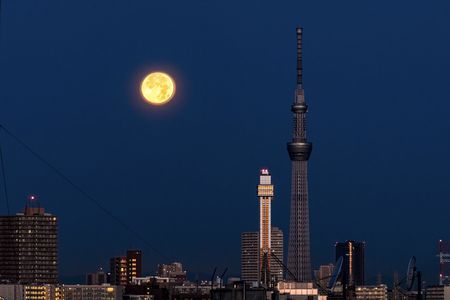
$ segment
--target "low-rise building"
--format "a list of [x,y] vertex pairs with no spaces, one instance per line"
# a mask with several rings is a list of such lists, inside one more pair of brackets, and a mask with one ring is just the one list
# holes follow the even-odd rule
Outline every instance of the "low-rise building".
[[450,285],[441,285],[437,286],[431,286],[427,287],[426,292],[426,299],[429,300],[450,300]]
[[277,283],[277,289],[280,295],[279,294],[280,299],[288,299],[311,300],[326,300],[327,296],[320,294],[318,289],[314,285],[313,283],[303,283],[287,281],[282,281]]
[[106,285],[29,285],[7,284],[2,284],[0,287],[0,299],[11,300],[122,300],[123,292],[123,287]]
[[[119,286],[103,285],[61,285],[61,292],[63,296],[62,300],[122,300],[123,294],[123,287]],[[59,300],[58,298],[54,300]]]
[[367,285],[363,286],[357,286],[355,289],[355,295],[357,300],[387,300],[388,298],[388,289],[386,285],[382,284],[378,285],[375,285],[371,286]]

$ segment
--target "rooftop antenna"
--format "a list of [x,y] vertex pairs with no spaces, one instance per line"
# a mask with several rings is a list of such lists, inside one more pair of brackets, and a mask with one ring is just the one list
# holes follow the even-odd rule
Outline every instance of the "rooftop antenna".
[[302,34],[303,28],[301,27],[297,27],[296,31],[297,33],[297,85],[301,87],[303,84],[302,71]]

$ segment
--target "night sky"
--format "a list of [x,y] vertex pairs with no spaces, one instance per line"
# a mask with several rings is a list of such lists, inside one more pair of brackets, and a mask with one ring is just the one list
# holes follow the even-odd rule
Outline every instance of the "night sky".
[[[256,191],[259,168],[270,168],[276,191],[273,207],[273,224],[283,228],[287,248],[290,196],[290,163],[285,145],[291,138],[292,117],[290,110],[295,88],[296,46],[295,26],[304,26],[304,86],[309,107],[308,136],[314,146],[309,166],[311,233],[313,266],[334,261],[334,242],[350,239],[366,241],[367,281],[374,281],[378,272],[389,278],[394,270],[404,273],[410,256],[416,255],[418,265],[430,283],[437,282],[437,239],[450,239],[450,3],[446,1],[252,1],[129,1],[107,0],[49,1],[3,0],[0,43],[0,122],[138,232],[171,260],[181,261],[191,273],[211,273],[214,267],[229,268],[229,275],[240,275],[240,233],[258,229],[258,205]],[[122,254],[130,247],[143,248],[146,273],[153,273],[157,263],[168,262],[99,209],[2,132],[0,138],[6,163],[8,187],[12,212],[21,211],[29,194],[38,194],[42,206],[60,217],[60,277],[79,276],[108,264],[109,257]],[[176,79],[177,95],[167,106],[150,106],[141,99],[138,86],[144,75],[155,70],[167,71]],[[2,193],[0,213],[7,214]]]

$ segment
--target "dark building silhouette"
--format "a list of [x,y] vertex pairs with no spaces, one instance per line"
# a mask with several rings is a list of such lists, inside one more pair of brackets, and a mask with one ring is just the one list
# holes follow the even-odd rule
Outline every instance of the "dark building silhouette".
[[134,278],[142,276],[142,252],[139,250],[128,250],[125,256],[120,256],[114,257],[110,259],[110,283],[114,285],[122,285],[131,284]]
[[178,262],[172,262],[174,263],[166,264],[158,264],[158,268],[157,272],[158,276],[163,277],[175,279],[176,282],[183,283],[187,278],[187,271],[183,270],[183,266],[182,263]]
[[259,232],[245,232],[241,234],[241,280],[249,282],[259,282]]
[[292,139],[287,145],[287,148],[292,165],[291,182],[291,194],[290,225],[288,249],[288,261],[287,266],[296,278],[289,276],[291,280],[295,279],[299,282],[312,282],[312,276],[310,250],[309,211],[308,188],[308,161],[312,148],[312,144],[308,142],[306,134],[306,115],[308,107],[305,100],[302,76],[302,28],[297,28],[297,77],[294,103],[290,106],[294,117]]
[[114,257],[110,259],[110,283],[113,285],[126,285],[127,283],[127,261],[125,256],[117,256],[119,257]]
[[88,273],[86,276],[86,284],[89,285],[100,285],[105,284],[109,282],[108,277],[109,277],[107,273],[106,273],[100,268],[97,272],[93,273]]
[[132,282],[134,278],[143,276],[142,275],[142,251],[140,250],[128,250],[126,254],[127,268],[127,283],[129,284]]
[[139,295],[141,298],[139,299],[145,299],[145,295],[149,299],[160,300],[167,300],[171,299],[170,294],[168,289],[164,287],[160,287],[156,284],[143,284],[139,285],[125,285],[125,292],[123,298],[125,300],[132,299],[136,299]]
[[341,276],[341,280],[346,280],[347,286],[360,286],[365,285],[365,280],[364,276],[365,268],[365,242],[347,241],[344,242],[339,242],[335,244],[336,261],[341,257],[343,257],[342,271]]
[[30,197],[23,213],[19,213],[13,216],[0,216],[0,283],[15,283],[28,284],[32,283],[45,284],[53,284],[58,282],[58,268],[57,217],[44,211],[46,210],[38,205],[34,196]]
[[[259,232],[245,232],[241,234],[241,280],[248,282],[257,282],[261,281],[260,275],[261,275],[259,240]],[[271,265],[270,275],[271,279],[276,282],[283,279],[283,266],[279,263],[284,261],[284,257],[283,234],[282,230],[276,227],[272,227],[271,232],[271,252],[272,254],[269,261]],[[276,258],[278,258],[279,262]]]

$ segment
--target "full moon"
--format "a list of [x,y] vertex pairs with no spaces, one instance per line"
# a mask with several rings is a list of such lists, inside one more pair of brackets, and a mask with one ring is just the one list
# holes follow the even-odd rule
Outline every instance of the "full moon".
[[170,101],[173,97],[175,93],[175,83],[173,79],[167,74],[162,72],[153,72],[146,76],[142,82],[141,87],[141,91],[142,95],[146,100],[152,104],[157,105],[161,105],[166,103]]

